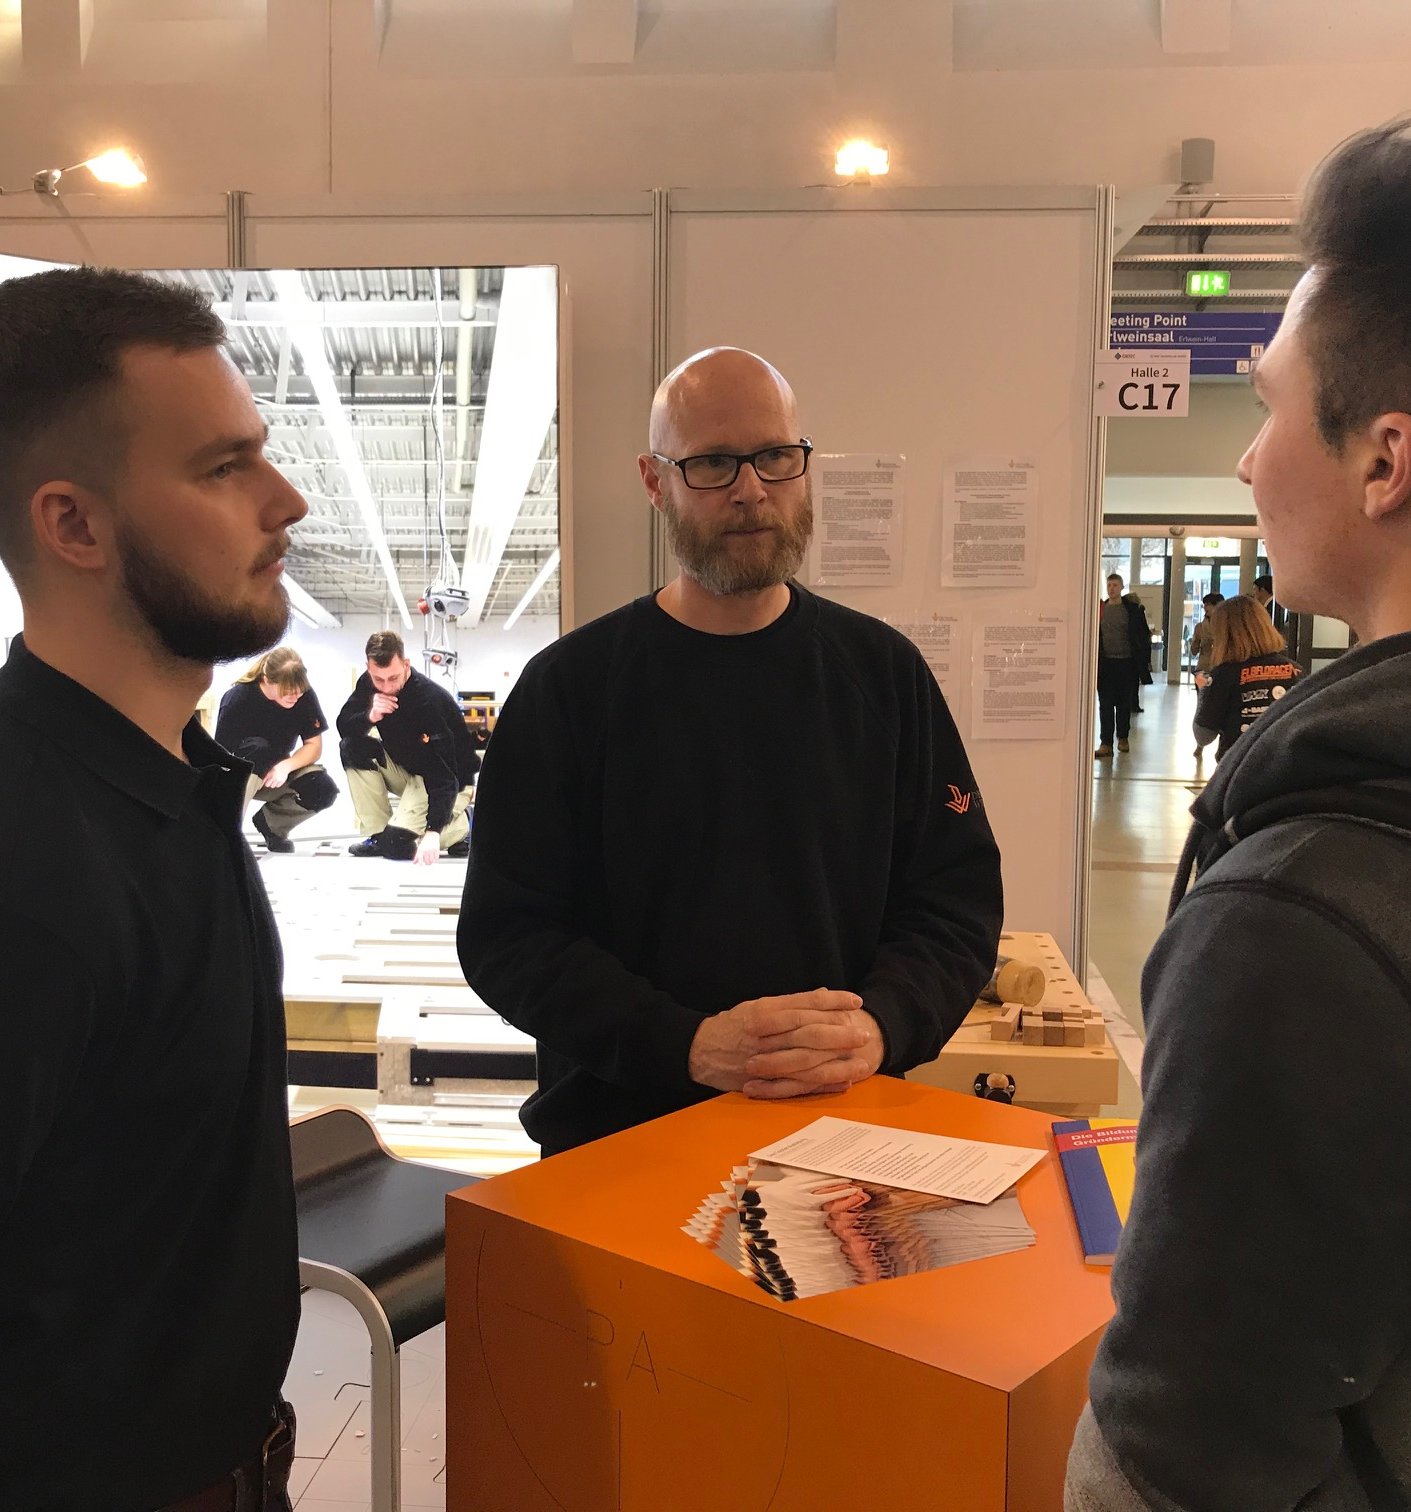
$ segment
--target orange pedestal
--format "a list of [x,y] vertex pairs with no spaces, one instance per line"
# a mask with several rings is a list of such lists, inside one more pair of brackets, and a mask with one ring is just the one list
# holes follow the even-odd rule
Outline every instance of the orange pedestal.
[[793,1512],[962,1509],[966,1512],[1061,1512],[1064,1464],[1097,1341],[1111,1313],[1108,1271],[1085,1267],[1055,1156],[1023,1177],[1017,1193],[1039,1241],[1025,1251],[792,1303],[776,1302],[680,1230],[699,1202],[751,1151],[828,1113],[891,1126],[1050,1149],[1048,1117],[880,1076],[838,1097],[774,1105],[728,1096],[456,1193],[447,1202],[447,1365],[448,1509],[452,1512]]

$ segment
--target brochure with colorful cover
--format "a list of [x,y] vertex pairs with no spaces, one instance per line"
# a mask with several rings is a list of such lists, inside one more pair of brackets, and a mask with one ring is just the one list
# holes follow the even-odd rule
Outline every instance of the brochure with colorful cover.
[[1135,1175],[1136,1121],[1116,1119],[1081,1119],[1054,1122],[1053,1134],[1087,1263],[1111,1265],[1131,1204]]

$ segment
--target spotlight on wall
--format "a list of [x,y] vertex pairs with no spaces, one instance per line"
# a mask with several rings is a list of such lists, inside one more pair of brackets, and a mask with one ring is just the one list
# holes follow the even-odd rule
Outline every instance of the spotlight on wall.
[[86,170],[93,180],[100,184],[122,188],[136,188],[148,182],[144,165],[140,157],[125,148],[113,148],[98,154],[70,168],[41,170],[33,176],[33,188],[38,193],[49,196],[58,196],[61,179],[80,170]]
[[890,165],[888,148],[856,137],[847,141],[838,149],[835,159],[835,171],[839,177],[863,181],[888,174]]

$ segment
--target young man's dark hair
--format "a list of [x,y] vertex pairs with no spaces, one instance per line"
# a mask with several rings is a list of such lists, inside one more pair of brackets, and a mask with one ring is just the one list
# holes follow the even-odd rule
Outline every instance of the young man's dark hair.
[[1274,589],[1273,586],[1273,576],[1266,574],[1254,578],[1253,587],[1266,593],[1272,597]]
[[1211,592],[1204,595],[1202,600],[1203,605],[1208,609],[1216,606],[1224,601],[1224,595],[1217,592]]
[[380,667],[388,667],[395,659],[405,659],[404,643],[399,635],[389,629],[372,634],[366,643],[365,652],[367,660]]
[[83,268],[55,270],[0,284],[0,560],[19,583],[32,560],[33,542],[25,508],[35,489],[49,478],[68,478],[102,492],[122,463],[125,432],[121,393],[120,357],[131,347],[152,346],[182,352],[221,346],[226,330],[206,299],[196,290],[123,271]]
[[1411,117],[1403,117],[1349,138],[1325,160],[1312,178],[1300,212],[1300,239],[1307,262],[1320,274],[1309,293],[1302,334],[1317,378],[1315,409],[1319,431],[1330,448],[1339,454],[1349,434],[1382,413],[1411,410],[1411,274],[1408,263],[1411,227]]

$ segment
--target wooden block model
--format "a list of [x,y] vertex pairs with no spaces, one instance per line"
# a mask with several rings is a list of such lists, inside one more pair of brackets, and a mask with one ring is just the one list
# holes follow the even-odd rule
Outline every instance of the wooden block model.
[[1019,1030],[1023,1008],[1020,1003],[1010,1003],[991,1022],[991,1036],[994,1041],[1011,1042]]
[[[724,1096],[451,1194],[446,1206],[446,1512],[830,1512],[936,1512],[1062,1512],[1064,1468],[1096,1345],[1112,1311],[1108,1270],[1085,1265],[1044,1115],[878,1075],[839,1095],[790,1104]],[[1018,1200],[1038,1242],[1012,1253],[790,1302],[776,1301],[680,1230],[697,1206],[749,1152],[826,1115],[1050,1151],[1017,1185]]]

